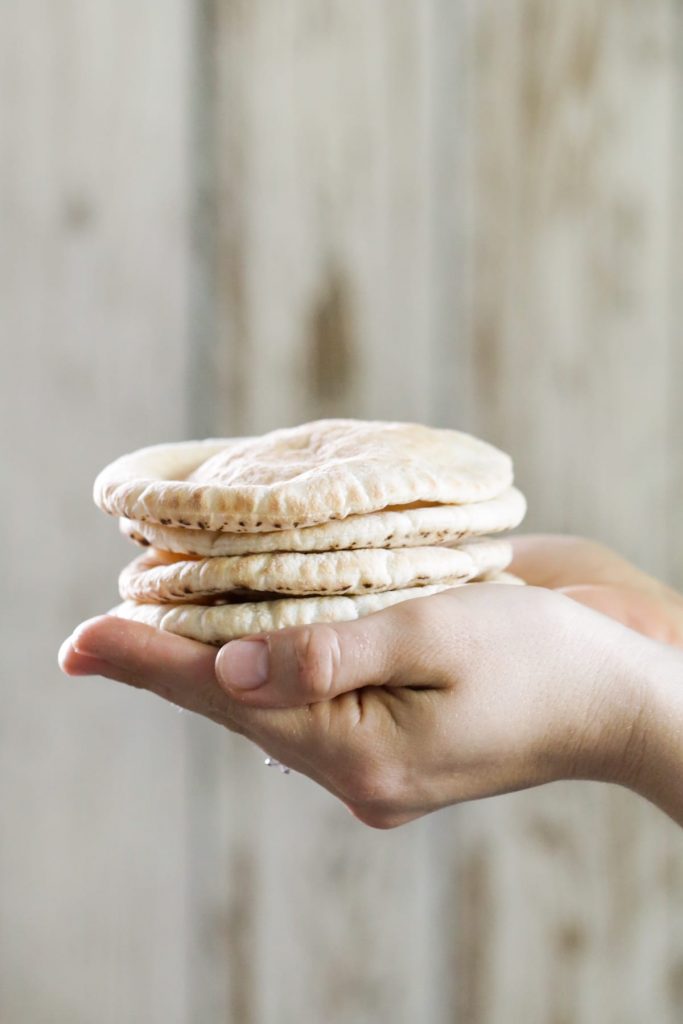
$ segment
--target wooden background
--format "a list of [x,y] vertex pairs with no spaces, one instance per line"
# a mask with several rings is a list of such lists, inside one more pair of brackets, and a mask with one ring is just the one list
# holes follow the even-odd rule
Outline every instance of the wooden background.
[[683,2],[677,0],[242,0],[21,0],[0,9],[0,261],[3,580],[0,602],[0,1020],[9,1024],[457,1024],[679,1024],[683,1013],[683,852],[679,830],[628,793],[589,784],[563,785],[452,809],[393,833],[368,831],[305,779],[266,771],[248,744],[140,694],[94,680],[65,680],[54,667],[57,645],[78,621],[111,605],[127,548],[90,504],[90,481],[107,460],[139,444],[184,437],[261,430],[325,414],[409,418],[472,429],[513,452],[530,504],[529,527],[599,536],[653,572],[682,586]]

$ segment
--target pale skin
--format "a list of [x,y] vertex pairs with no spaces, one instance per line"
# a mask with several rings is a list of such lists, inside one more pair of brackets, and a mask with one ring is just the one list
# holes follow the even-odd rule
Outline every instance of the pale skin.
[[599,545],[570,537],[532,536],[515,538],[514,571],[529,582],[528,588],[482,583],[399,604],[355,622],[294,628],[226,645],[221,651],[138,624],[104,616],[82,624],[62,646],[59,663],[68,675],[100,675],[147,690],[248,737],[271,756],[314,779],[342,801],[362,821],[377,828],[391,828],[447,805],[564,779],[590,779],[624,785],[643,795],[683,825],[683,597]]

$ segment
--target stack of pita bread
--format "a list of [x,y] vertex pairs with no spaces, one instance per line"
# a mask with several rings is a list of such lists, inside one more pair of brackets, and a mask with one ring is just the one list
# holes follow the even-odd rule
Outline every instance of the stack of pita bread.
[[210,644],[220,645],[239,637],[295,625],[354,619],[396,603],[475,581],[516,582],[504,571],[512,558],[509,542],[488,536],[517,526],[525,514],[525,499],[513,485],[512,461],[506,454],[467,434],[407,423],[323,420],[254,437],[158,445],[126,455],[103,470],[96,480],[94,495],[99,508],[119,518],[122,532],[147,549],[120,574],[121,605],[112,613]]

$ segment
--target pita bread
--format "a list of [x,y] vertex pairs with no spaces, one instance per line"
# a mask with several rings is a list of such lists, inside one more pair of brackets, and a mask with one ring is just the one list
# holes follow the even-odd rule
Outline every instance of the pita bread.
[[[323,622],[333,622],[354,620],[403,601],[430,596],[463,584],[437,584],[432,586],[416,587],[376,594],[341,596],[286,598],[256,602],[207,606],[191,604],[169,606],[126,601],[109,613],[121,618],[137,621],[182,636],[212,645],[220,646],[234,639],[294,626]],[[497,577],[487,582],[498,582]]]
[[497,496],[512,485],[512,464],[509,456],[484,442],[466,434],[414,424],[347,420],[324,420],[272,432],[261,437],[189,442],[148,448],[120,458],[100,473],[94,487],[94,500],[106,512],[129,519],[185,528],[254,533],[303,527],[396,507],[484,502]]
[[520,491],[513,487],[492,499],[467,505],[441,505],[394,511],[378,511],[364,515],[357,515],[305,528],[249,534],[167,527],[123,519],[119,520],[121,532],[144,547],[152,546],[163,551],[206,557],[216,557],[278,551],[295,551],[306,552],[379,548],[396,548],[454,543],[466,538],[491,534],[514,528],[523,520],[527,504]]
[[512,558],[511,544],[502,540],[489,540],[454,548],[422,547],[388,550],[378,549],[316,553],[265,553],[192,560],[153,549],[137,558],[121,574],[118,582],[122,599],[168,603],[227,594],[234,590],[298,595],[357,594],[390,591],[429,584],[462,581],[506,568]]

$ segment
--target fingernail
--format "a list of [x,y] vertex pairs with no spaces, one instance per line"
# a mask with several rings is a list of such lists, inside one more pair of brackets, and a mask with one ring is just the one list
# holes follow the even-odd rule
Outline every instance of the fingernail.
[[[100,623],[105,616],[100,615],[84,621],[77,626],[69,639],[74,650],[78,653],[97,656],[101,653],[100,646],[97,642],[98,635],[96,631],[94,638],[91,637],[91,628],[95,623]],[[95,639],[95,644],[91,639]]]
[[62,672],[69,676],[90,676],[106,674],[108,663],[102,659],[83,654],[77,651],[73,644],[73,638],[69,637],[62,644],[58,653],[58,663]]
[[219,679],[226,687],[238,690],[254,690],[267,682],[269,667],[269,653],[267,643],[261,640],[236,640],[225,645],[219,653],[216,663],[216,671]]

